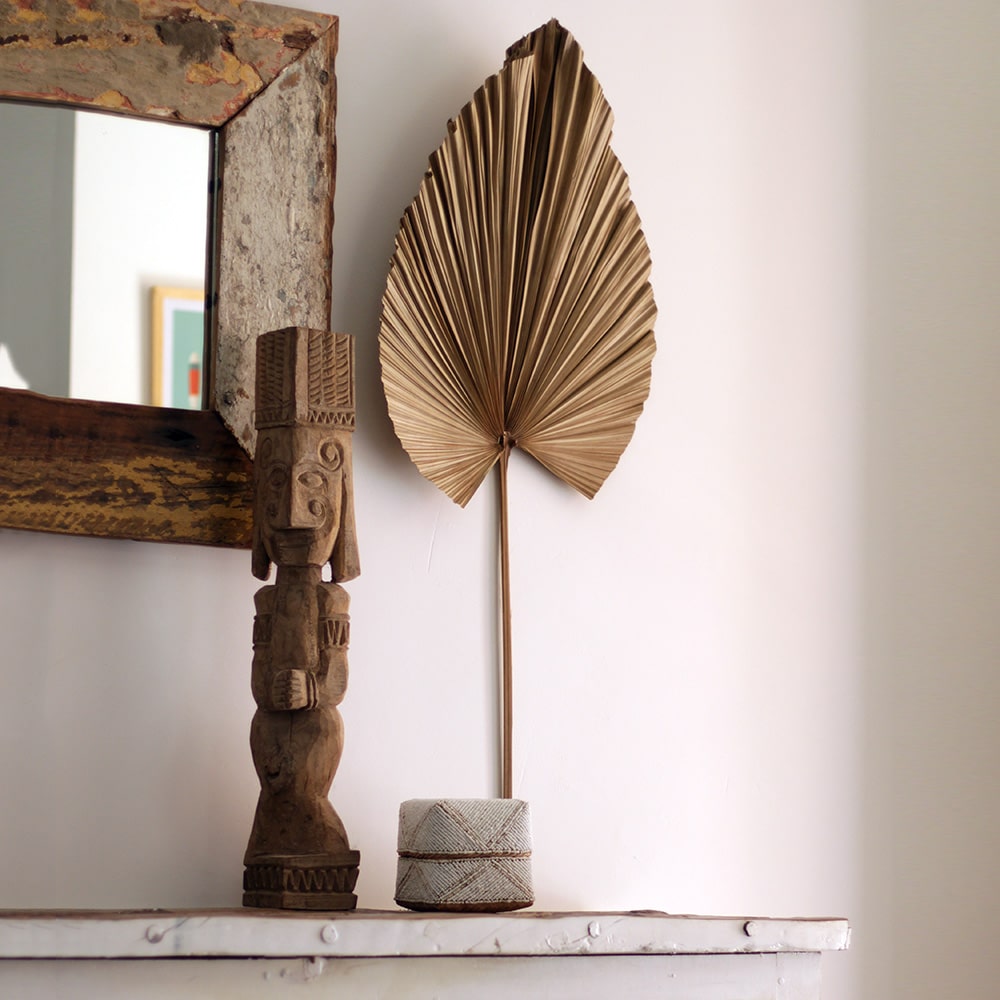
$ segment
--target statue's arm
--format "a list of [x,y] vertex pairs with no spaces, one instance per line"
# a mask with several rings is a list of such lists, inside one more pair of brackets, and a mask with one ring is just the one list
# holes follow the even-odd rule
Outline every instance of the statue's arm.
[[272,679],[271,662],[273,610],[275,589],[273,585],[261,588],[255,595],[255,615],[253,629],[253,655],[251,671],[251,691],[256,704],[263,710],[274,710],[271,703],[271,683]]
[[349,594],[337,584],[321,584],[319,596],[320,619],[319,624],[319,653],[316,678],[320,701],[328,705],[335,706],[341,702],[345,694],[348,680],[348,666],[347,653],[349,641]]

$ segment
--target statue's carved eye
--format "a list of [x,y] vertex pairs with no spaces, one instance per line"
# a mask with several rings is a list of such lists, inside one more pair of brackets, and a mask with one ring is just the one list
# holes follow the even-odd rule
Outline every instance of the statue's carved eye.
[[322,443],[320,447],[320,458],[327,467],[333,471],[335,471],[340,468],[342,459],[340,451],[335,441],[331,439]]
[[311,470],[301,472],[298,478],[299,484],[308,489],[313,490],[318,490],[322,488],[326,485],[326,477],[319,472]]
[[268,472],[267,481],[269,486],[273,489],[280,489],[285,483],[287,479],[287,473],[284,467],[280,466],[275,466]]

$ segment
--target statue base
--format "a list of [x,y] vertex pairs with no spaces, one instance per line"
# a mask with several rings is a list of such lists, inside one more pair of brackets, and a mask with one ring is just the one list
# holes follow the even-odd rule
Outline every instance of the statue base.
[[357,907],[357,898],[353,891],[358,877],[360,857],[359,851],[348,851],[335,855],[279,856],[260,856],[245,865],[243,903],[245,907],[303,910],[351,910]]

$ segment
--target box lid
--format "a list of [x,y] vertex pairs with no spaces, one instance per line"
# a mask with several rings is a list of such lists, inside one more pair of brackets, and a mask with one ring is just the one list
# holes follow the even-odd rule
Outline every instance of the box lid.
[[527,802],[516,799],[411,799],[400,804],[397,850],[402,854],[444,856],[521,855],[531,852],[530,816]]

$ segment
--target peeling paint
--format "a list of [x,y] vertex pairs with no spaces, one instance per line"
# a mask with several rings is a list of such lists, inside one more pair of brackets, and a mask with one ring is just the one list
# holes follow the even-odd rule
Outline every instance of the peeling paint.
[[131,110],[133,106],[126,96],[120,92],[115,90],[107,90],[99,95],[93,100],[93,104],[103,108],[124,110],[127,109]]
[[222,79],[227,83],[233,85],[239,84],[243,79],[243,74],[244,64],[230,52],[221,49],[220,53],[223,66]]
[[243,63],[241,70],[240,77],[250,93],[256,93],[264,86],[263,81],[254,67],[248,63]]
[[159,107],[151,105],[144,109],[145,114],[152,117],[177,121],[181,121],[182,117],[176,109],[168,107]]
[[105,16],[100,12],[81,6],[78,6],[76,15],[79,20],[88,23],[96,23],[104,20]]
[[216,65],[204,62],[196,63],[189,66],[185,78],[190,83],[209,85],[220,83],[236,86],[243,84],[246,91],[252,92],[260,88],[260,79],[253,67],[243,63],[227,51],[219,50],[221,69]]
[[45,11],[36,11],[25,5],[24,0],[21,0],[15,7],[14,21],[21,23],[36,23],[44,20],[46,16]]

